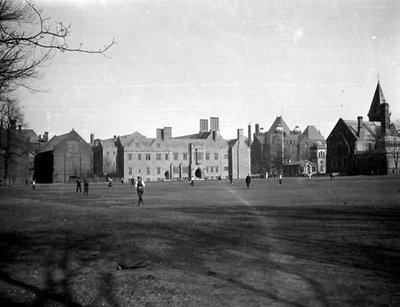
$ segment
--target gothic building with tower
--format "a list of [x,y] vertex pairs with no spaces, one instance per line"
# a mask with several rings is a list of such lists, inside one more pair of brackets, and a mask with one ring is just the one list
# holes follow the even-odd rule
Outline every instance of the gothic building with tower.
[[[127,179],[141,177],[148,181],[181,180],[186,180],[190,178],[210,180],[215,179],[224,179],[230,176],[234,178],[243,178],[250,172],[250,150],[247,139],[243,135],[243,130],[238,128],[237,138],[233,140],[226,140],[220,134],[218,117],[211,117],[209,121],[205,119],[200,119],[200,128],[198,133],[183,136],[173,137],[172,132],[172,127],[156,128],[156,138],[148,138],[137,132],[123,136],[119,136],[109,140],[94,140],[94,164],[95,174],[105,176],[115,171],[117,175]],[[111,163],[115,163],[115,168],[110,169]]]
[[[251,165],[252,173],[268,174],[275,175],[282,172],[284,175],[293,176],[322,173],[326,172],[325,160],[326,152],[326,143],[320,132],[313,126],[307,126],[303,133],[297,125],[292,131],[280,115],[278,116],[273,123],[267,132],[262,131],[258,123],[255,126],[255,131],[251,145]],[[251,134],[251,125],[248,128],[249,139]]]
[[389,104],[386,102],[379,80],[368,113],[368,122],[362,116],[358,116],[356,120],[345,120],[340,118],[327,139],[327,163],[328,171],[354,175],[389,174],[399,174],[398,170],[400,157],[400,140],[399,133],[395,126],[390,123],[390,119]]

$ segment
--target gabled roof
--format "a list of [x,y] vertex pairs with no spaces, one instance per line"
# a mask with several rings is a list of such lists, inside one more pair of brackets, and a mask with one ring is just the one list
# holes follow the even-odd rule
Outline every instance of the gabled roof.
[[45,146],[40,152],[53,151],[55,147],[56,147],[62,142],[67,139],[73,139],[83,141],[85,142],[81,136],[73,129],[68,133],[57,136],[53,136],[48,142]]
[[[364,140],[368,140],[375,141],[380,138],[381,134],[381,127],[377,125],[373,122],[367,122],[363,121],[361,129],[362,129],[361,137]],[[356,120],[342,120],[351,132],[356,138],[360,139],[360,138],[357,134],[358,128],[358,121]]]
[[139,132],[133,132],[132,134],[121,136],[119,136],[119,140],[120,140],[122,146],[128,146],[135,140],[140,139],[142,140],[147,138]]
[[323,141],[325,140],[323,136],[321,135],[320,131],[317,130],[315,126],[311,125],[307,126],[307,127],[302,134],[302,138],[305,137],[312,141]]
[[284,129],[284,133],[285,131],[286,135],[289,135],[290,133],[290,129],[281,116],[278,116],[275,120],[273,124],[271,126],[268,132],[268,133],[273,134],[275,134],[275,131],[278,126],[280,126]]
[[380,121],[381,119],[380,108],[381,104],[385,103],[385,98],[383,94],[383,92],[380,85],[378,80],[378,82],[374,96],[372,100],[370,108],[368,113],[369,121]]

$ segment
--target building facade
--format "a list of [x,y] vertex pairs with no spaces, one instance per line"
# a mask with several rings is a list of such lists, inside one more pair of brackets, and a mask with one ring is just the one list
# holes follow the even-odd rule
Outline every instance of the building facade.
[[399,174],[398,167],[400,147],[400,139],[398,131],[394,125],[390,123],[390,118],[389,105],[386,101],[381,87],[378,81],[368,114],[368,121],[363,120],[363,116],[358,116],[356,120],[344,120],[340,118],[327,139],[327,167],[329,172],[344,173],[350,175],[393,174]]
[[35,165],[35,169],[34,178],[40,183],[64,183],[73,181],[78,177],[93,177],[93,167],[92,148],[73,128],[70,132],[59,136],[53,136],[39,152],[36,156],[34,161]]
[[[156,128],[156,138],[148,138],[137,132],[128,135],[116,137],[114,144],[117,153],[115,159],[117,175],[126,179],[140,177],[147,181],[186,180],[192,177],[205,180],[224,179],[230,176],[234,178],[243,178],[249,173],[250,163],[249,146],[243,135],[243,130],[239,129],[237,140],[226,140],[220,135],[219,126],[219,117],[210,117],[210,129],[208,129],[208,119],[200,119],[200,132],[194,134],[176,137],[172,137],[172,127]],[[102,140],[95,140],[94,152],[105,149],[95,148],[102,146]],[[96,158],[94,163],[108,163],[103,156],[102,162]],[[103,167],[95,165],[96,170]]]
[[[268,131],[264,132],[260,129],[259,124],[255,124],[255,131],[251,145],[251,165],[252,173],[259,173],[263,175],[267,173],[271,175],[276,175],[281,172],[284,165],[297,165],[301,165],[303,161],[309,161],[317,165],[315,173],[326,173],[326,144],[325,140],[319,131],[312,125],[308,126],[303,133],[297,125],[292,131],[280,115],[275,120]],[[287,172],[293,176],[300,172]],[[250,125],[248,129],[249,136],[252,134]]]

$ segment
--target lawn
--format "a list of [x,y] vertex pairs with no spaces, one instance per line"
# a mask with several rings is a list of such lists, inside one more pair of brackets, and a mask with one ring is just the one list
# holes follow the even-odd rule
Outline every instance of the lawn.
[[110,190],[106,184],[90,184],[88,197],[76,192],[74,184],[38,185],[35,191],[25,186],[0,188],[0,306],[400,306],[400,177],[371,177],[338,177],[333,180],[326,178],[285,178],[281,186],[276,179],[253,180],[250,189],[246,189],[244,180],[236,180],[232,185],[227,181],[196,181],[192,188],[187,182],[148,182],[144,196],[145,206],[136,207],[137,197],[130,185],[115,184]]

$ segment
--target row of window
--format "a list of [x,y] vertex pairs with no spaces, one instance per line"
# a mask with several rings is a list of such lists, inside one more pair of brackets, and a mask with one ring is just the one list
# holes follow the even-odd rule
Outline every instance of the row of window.
[[[158,160],[169,160],[170,156],[169,152],[164,154],[158,153],[155,154],[155,159]],[[143,153],[138,153],[137,156],[137,160],[142,160],[143,158],[148,161],[152,160],[151,159],[151,154],[149,153],[141,154]],[[196,160],[204,160],[204,153],[200,152],[196,152]],[[179,153],[173,153],[172,155],[174,160],[179,160]],[[182,153],[182,160],[188,160],[188,153]],[[219,153],[215,153],[213,154],[214,160],[218,160],[219,158]],[[128,156],[128,160],[133,160],[133,155],[135,154],[129,153]],[[205,156],[205,160],[210,160],[210,153],[206,153]],[[224,159],[228,159],[228,155],[226,154],[225,153],[224,158]]]
[[[206,172],[209,173],[219,173],[219,169],[220,170],[218,166],[209,166],[211,167],[206,167]],[[153,168],[153,173],[155,169],[155,174],[160,175],[161,175],[163,171],[161,167],[156,167],[158,168]],[[186,166],[182,166],[182,173],[187,174],[188,174],[190,168]],[[172,169],[173,174],[178,174],[179,172],[179,167],[175,165]],[[152,173],[152,168],[148,167],[145,170],[146,175],[151,175]],[[133,168],[129,167],[131,168],[128,168],[128,175],[133,175]],[[138,174],[142,174],[142,169],[138,169],[137,172]],[[225,168],[224,166],[224,171],[228,171],[229,167],[227,165]],[[167,171],[169,170],[165,171],[163,172],[169,172]]]

